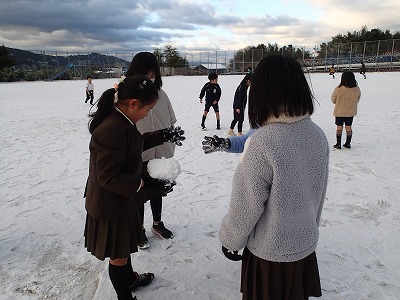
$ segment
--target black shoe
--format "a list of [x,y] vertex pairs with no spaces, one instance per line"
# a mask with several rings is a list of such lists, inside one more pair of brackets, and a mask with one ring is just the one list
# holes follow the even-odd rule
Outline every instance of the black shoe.
[[220,130],[220,126],[216,126],[218,127],[215,129]]
[[137,278],[135,282],[131,285],[129,287],[131,291],[135,291],[137,288],[149,285],[153,280],[154,278],[154,274],[152,273],[147,273],[141,274],[135,273],[137,274]]
[[337,149],[341,149],[341,145],[339,144],[335,144],[333,147]]
[[165,227],[162,221],[157,224],[153,224],[152,228],[151,230],[153,234],[158,236],[162,239],[168,239],[173,238],[173,233]]
[[345,144],[347,143],[343,144],[343,147],[350,149],[351,147],[351,145],[349,144]]
[[148,238],[147,237],[145,231],[145,229],[143,229],[142,234],[142,241],[137,244],[138,248],[142,250],[145,249],[149,248]]
[[201,124],[201,127],[203,130],[206,129],[205,125]]

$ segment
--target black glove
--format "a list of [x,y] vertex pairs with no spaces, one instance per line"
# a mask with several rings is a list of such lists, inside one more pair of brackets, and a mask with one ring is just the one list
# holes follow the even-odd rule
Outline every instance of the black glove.
[[234,261],[238,261],[242,260],[242,255],[238,254],[238,251],[233,251],[229,250],[223,246],[222,247],[222,251],[225,256],[230,260]]
[[221,138],[216,135],[212,136],[214,137],[205,136],[204,139],[205,139],[202,143],[203,147],[201,148],[203,149],[205,154],[207,154],[218,151],[225,151],[231,147],[230,142],[228,138]]
[[163,138],[165,143],[166,142],[175,143],[176,145],[181,146],[182,144],[181,140],[182,141],[186,139],[185,138],[183,135],[184,134],[184,130],[182,130],[180,126],[174,127],[174,125],[172,125],[169,127],[161,130],[162,132]]
[[173,191],[173,186],[176,185],[176,182],[165,179],[156,179],[149,176],[142,178],[143,182],[144,182],[143,189],[152,189],[160,191],[164,196]]

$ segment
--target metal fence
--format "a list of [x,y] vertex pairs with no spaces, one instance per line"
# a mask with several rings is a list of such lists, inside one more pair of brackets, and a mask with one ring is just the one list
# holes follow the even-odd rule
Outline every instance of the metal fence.
[[[306,72],[325,72],[333,64],[337,71],[348,70],[355,70],[360,68],[361,62],[365,63],[368,72],[391,71],[400,71],[400,40],[378,40],[380,41],[357,42],[315,46],[293,46],[281,48],[278,53],[291,56],[298,60]],[[132,51],[120,53],[91,53],[52,51],[31,50],[32,54],[39,58],[37,65],[28,67],[23,66],[18,70],[20,78],[25,76],[24,80],[44,80],[85,78],[88,74],[96,78],[119,77],[127,70],[132,59],[139,51]],[[210,72],[216,72],[220,74],[241,74],[247,72],[249,68],[254,70],[261,59],[270,53],[263,49],[244,49],[228,51],[195,51],[179,53],[184,63],[179,66],[170,67],[165,65],[166,57],[160,57],[163,75],[195,75],[206,74]]]

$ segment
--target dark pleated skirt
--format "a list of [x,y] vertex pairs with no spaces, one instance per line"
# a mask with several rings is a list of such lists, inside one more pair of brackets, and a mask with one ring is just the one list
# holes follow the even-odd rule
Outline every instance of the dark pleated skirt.
[[137,245],[140,241],[142,236],[142,224],[141,224],[139,212],[138,212],[128,218],[119,220],[98,220],[87,214],[84,233],[85,239],[85,246],[90,253],[102,261],[107,257],[112,259],[121,258],[128,258],[130,254],[138,251]]
[[244,300],[301,300],[308,299],[309,296],[318,297],[322,296],[317,260],[315,251],[305,258],[299,261],[293,262],[286,262],[282,263],[266,261],[253,255],[246,247],[243,253],[241,280],[241,290]]

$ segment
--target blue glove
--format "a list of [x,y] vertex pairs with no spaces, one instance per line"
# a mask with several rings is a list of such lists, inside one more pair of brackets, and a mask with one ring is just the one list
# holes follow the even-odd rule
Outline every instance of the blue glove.
[[238,254],[238,251],[233,251],[229,250],[223,246],[222,247],[222,251],[225,256],[230,260],[234,261],[238,261],[242,260],[242,255]]

